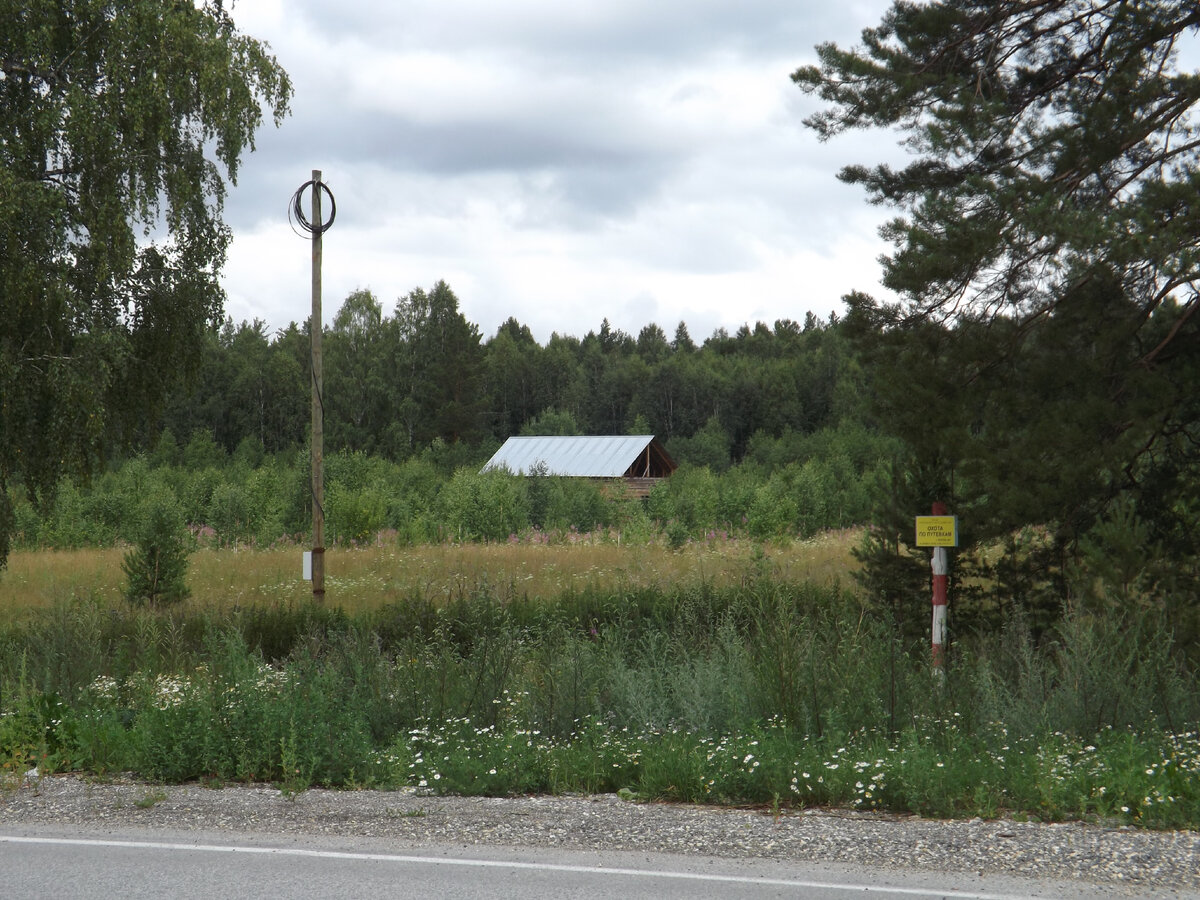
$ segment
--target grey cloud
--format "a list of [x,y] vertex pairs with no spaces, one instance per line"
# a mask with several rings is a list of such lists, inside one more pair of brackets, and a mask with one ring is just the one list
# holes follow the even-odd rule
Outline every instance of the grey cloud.
[[604,0],[535,3],[451,2],[440,0],[424,3],[385,4],[363,3],[333,5],[315,0],[289,3],[289,14],[303,17],[332,42],[343,36],[370,34],[401,52],[417,48],[467,52],[483,47],[507,46],[513,53],[533,53],[548,58],[567,58],[575,65],[597,61],[667,60],[726,51],[751,56],[767,53],[804,53],[816,42],[831,39],[854,41],[863,11],[882,4],[784,0],[663,0],[651,4],[638,0]]
[[[296,113],[280,132],[266,131],[260,138],[258,197],[244,185],[230,202],[231,220],[240,224],[254,217],[293,175],[278,176],[318,165],[377,166],[386,171],[458,178],[477,173],[543,174],[551,187],[545,202],[532,205],[537,217],[559,211],[570,228],[610,216],[626,215],[661,195],[666,183],[711,149],[672,134],[628,99],[643,78],[683,55],[709,52],[720,46],[743,54],[788,48],[809,30],[815,38],[845,29],[843,6],[770,0],[733,3],[716,0],[678,0],[664,3],[614,2],[550,5],[477,3],[329,4],[309,1],[289,5],[289,14],[313,22],[331,47],[321,77],[293,57],[289,62],[297,81]],[[381,49],[418,50],[508,46],[517,83],[524,77],[529,94],[497,109],[449,108],[435,120],[386,109],[356,107],[338,73],[355,62],[337,55],[349,36]],[[693,80],[677,91],[672,101],[682,104],[714,95],[714,86]],[[778,167],[777,159],[747,160],[744,171]],[[550,91],[545,84],[570,70],[571,86]],[[780,131],[795,131],[805,107],[797,100],[795,122],[780,122]],[[788,69],[780,63],[779,84],[786,85]]]
[[[553,116],[509,120],[464,118],[456,121],[430,122],[341,106],[324,115],[306,115],[259,139],[259,151],[247,162],[241,183],[255,185],[231,198],[234,225],[245,222],[266,198],[250,198],[256,190],[276,193],[311,167],[348,168],[371,166],[396,174],[455,179],[482,173],[508,173],[517,178],[544,174],[549,197],[568,223],[580,224],[590,218],[626,214],[658,195],[665,180],[682,164],[682,149],[660,142],[639,139],[637,128],[570,128]],[[542,203],[543,215],[551,208]]]

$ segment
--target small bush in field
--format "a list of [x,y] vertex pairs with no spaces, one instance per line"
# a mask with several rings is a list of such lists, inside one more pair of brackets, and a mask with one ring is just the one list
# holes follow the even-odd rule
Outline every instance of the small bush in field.
[[181,510],[172,496],[162,491],[152,495],[142,507],[140,534],[136,544],[124,556],[122,568],[127,580],[125,590],[125,598],[134,605],[160,605],[177,603],[189,595],[186,577],[192,538],[187,530]]
[[504,471],[495,471],[480,473],[468,468],[462,468],[455,472],[440,496],[442,518],[452,535],[461,540],[502,541],[529,525],[527,496],[523,477]]

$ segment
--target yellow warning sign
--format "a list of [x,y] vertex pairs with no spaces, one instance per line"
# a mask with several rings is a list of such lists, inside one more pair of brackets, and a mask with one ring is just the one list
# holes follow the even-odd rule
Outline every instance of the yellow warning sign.
[[958,546],[957,516],[916,516],[916,547],[953,547]]

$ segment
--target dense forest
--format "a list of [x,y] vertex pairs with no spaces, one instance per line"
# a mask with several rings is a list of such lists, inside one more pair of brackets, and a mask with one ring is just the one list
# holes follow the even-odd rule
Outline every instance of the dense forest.
[[[344,300],[324,335],[325,446],[332,452],[361,452],[402,461],[439,439],[448,444],[491,445],[517,433],[656,434],[679,460],[723,469],[745,457],[755,439],[812,433],[854,416],[856,368],[835,316],[828,324],[809,315],[803,325],[788,320],[742,328],[732,336],[720,330],[698,346],[681,321],[670,338],[657,324],[646,325],[636,337],[610,327],[606,320],[582,338],[555,334],[542,346],[524,325],[511,318],[486,340],[459,309],[459,299],[442,281],[428,291],[419,289],[398,300],[390,314],[370,291],[357,291]],[[197,430],[207,432],[230,454],[248,438],[270,453],[289,450],[305,440],[309,427],[310,371],[308,322],[270,335],[262,322],[227,323],[218,333],[209,333],[200,369],[168,402],[160,422],[183,443]],[[151,450],[158,432],[142,435],[142,449]]]

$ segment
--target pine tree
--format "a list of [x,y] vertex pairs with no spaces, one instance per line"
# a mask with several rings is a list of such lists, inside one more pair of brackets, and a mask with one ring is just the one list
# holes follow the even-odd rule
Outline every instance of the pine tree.
[[850,296],[850,326],[864,352],[880,423],[906,440],[923,472],[937,466],[955,497],[919,497],[919,513],[933,499],[951,500],[979,539],[1003,540],[1025,524],[1049,528],[1050,542],[1026,560],[1063,584],[1064,562],[1079,538],[1131,500],[1157,539],[1194,558],[1194,524],[1183,510],[1193,509],[1200,473],[1200,316],[1200,167],[1200,136],[1191,114],[1200,95],[1200,73],[1180,70],[1177,46],[1200,27],[1200,6],[1170,2],[1054,2],[944,0],[930,3],[897,2],[853,51],[821,44],[818,65],[798,69],[793,80],[831,105],[806,121],[822,139],[865,127],[896,130],[916,157],[906,167],[848,165],[839,176],[899,213],[881,232],[895,247],[885,264],[884,284],[901,298],[898,304],[884,304],[862,293]]

